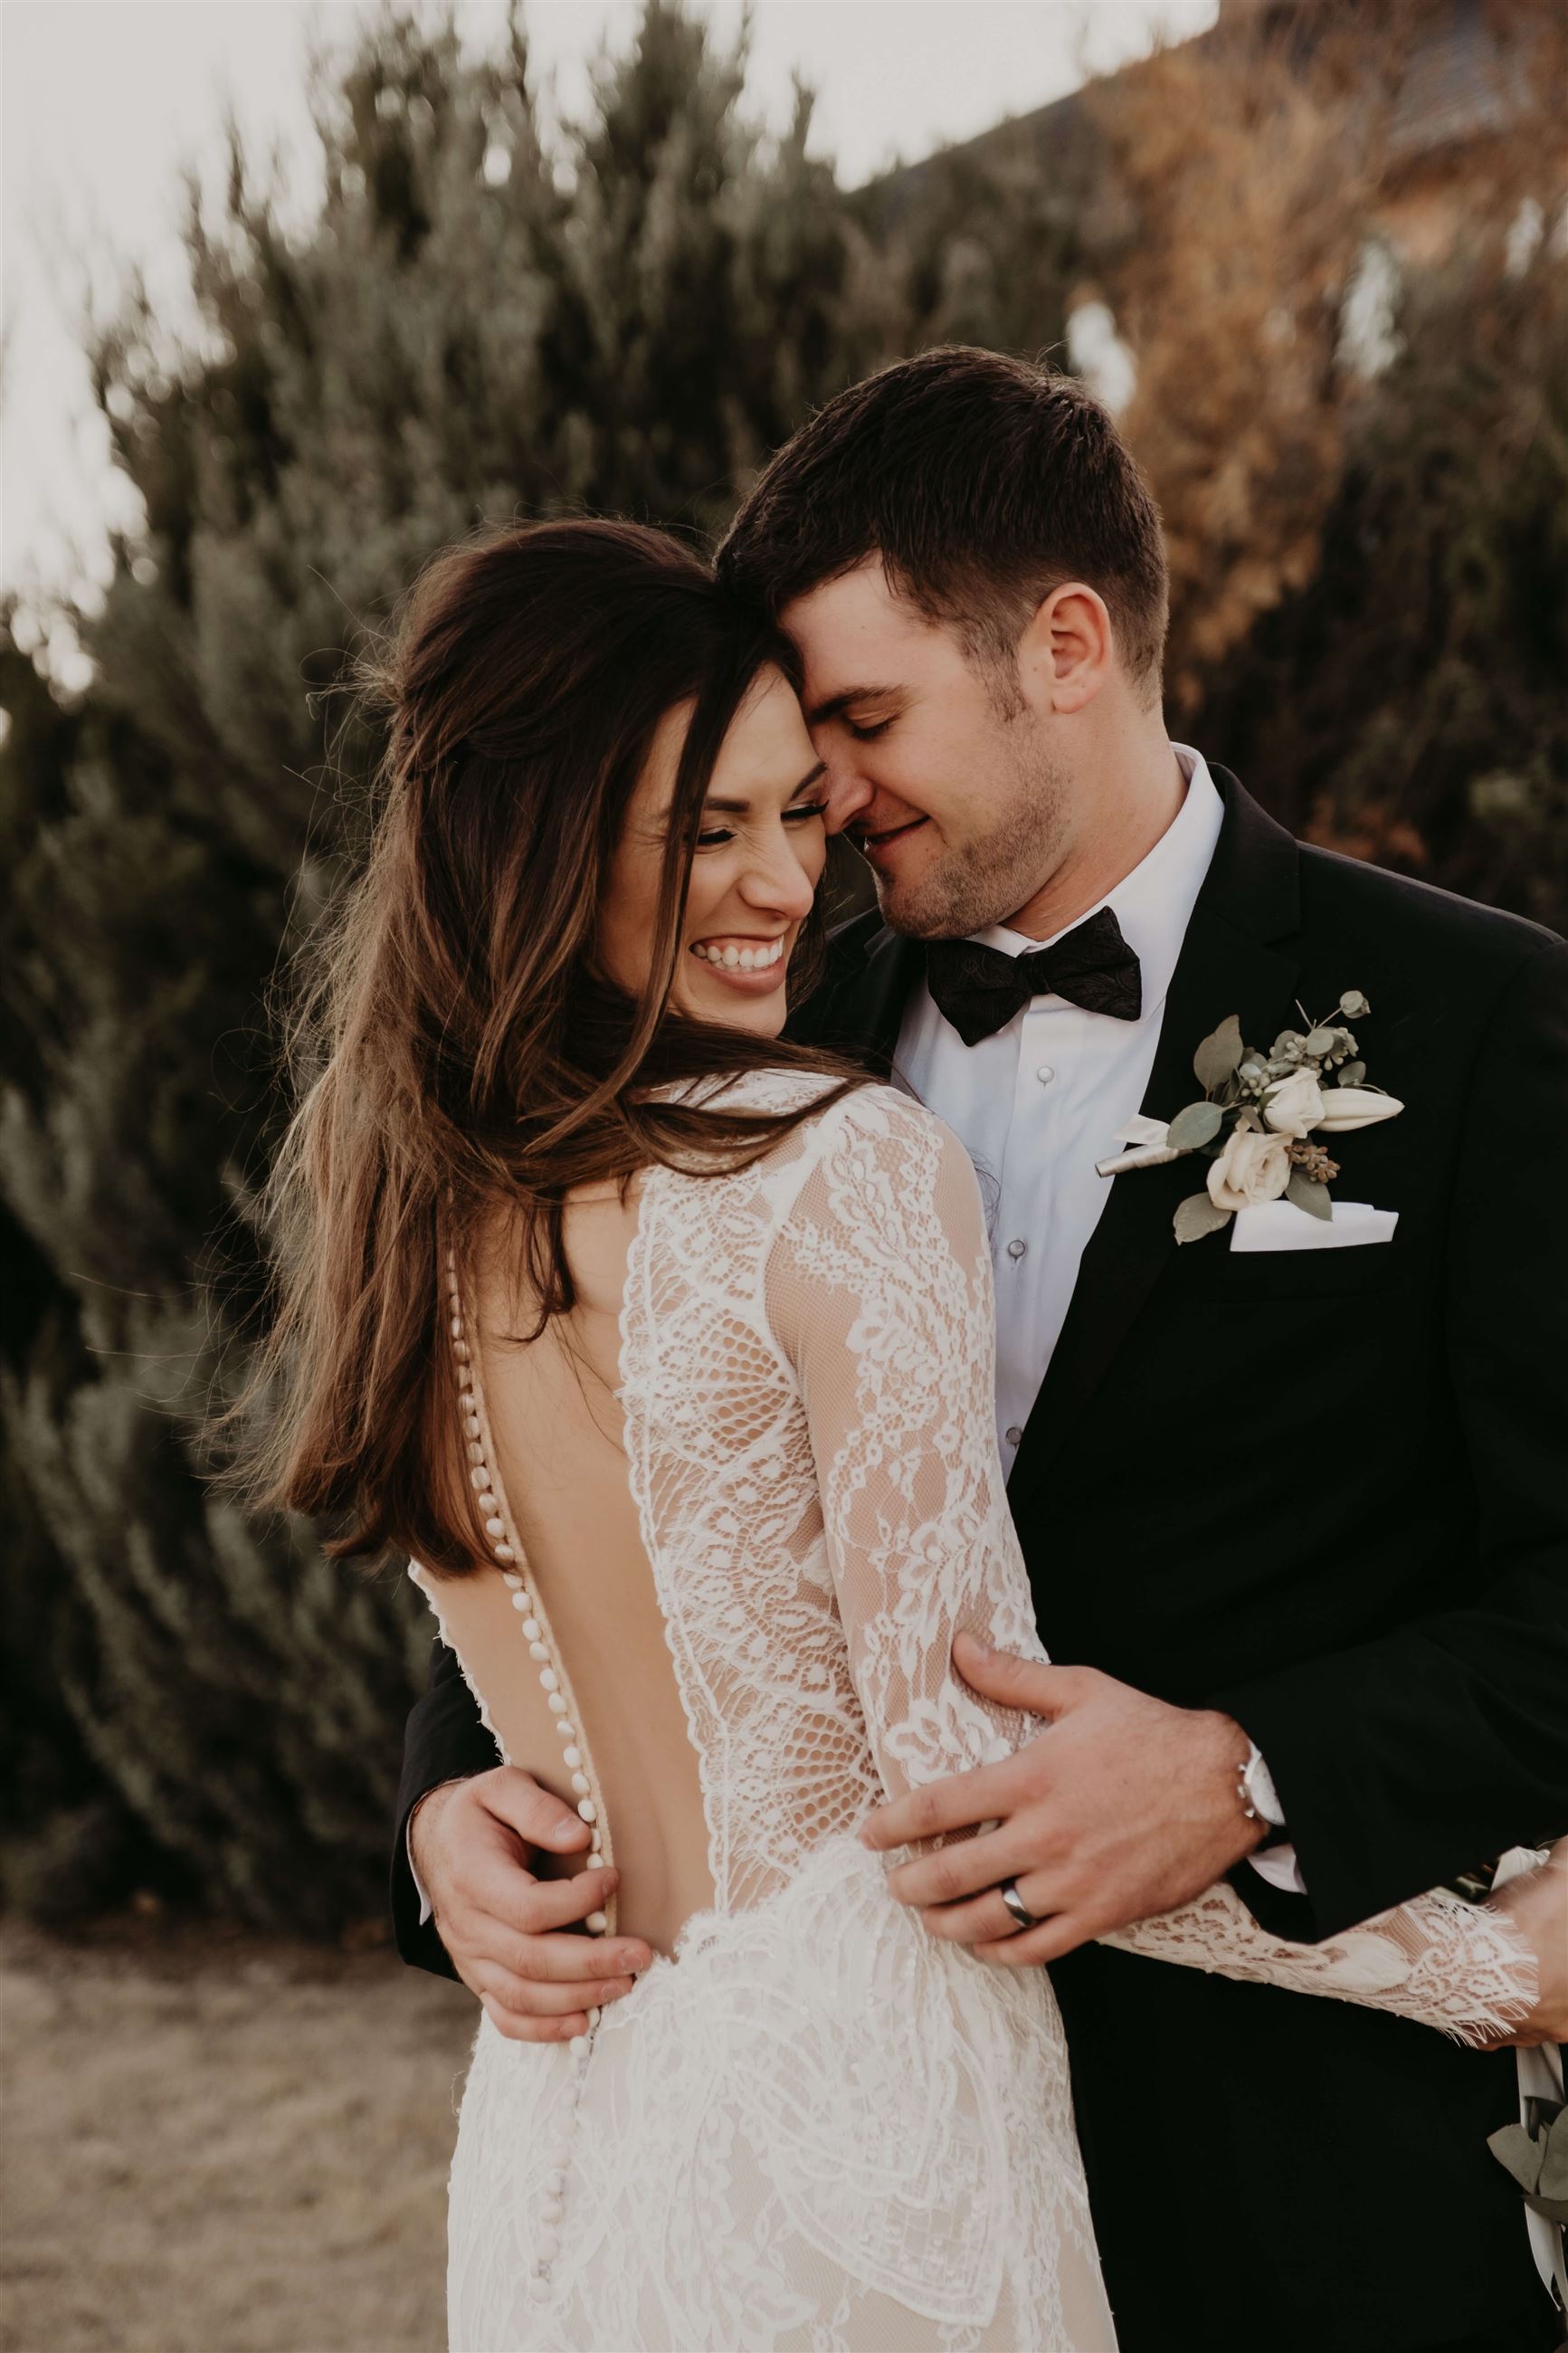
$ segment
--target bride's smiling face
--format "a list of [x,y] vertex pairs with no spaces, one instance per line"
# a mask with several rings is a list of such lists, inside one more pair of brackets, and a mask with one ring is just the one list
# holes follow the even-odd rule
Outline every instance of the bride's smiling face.
[[[670,1003],[695,1018],[776,1037],[785,1021],[785,971],[801,926],[811,909],[826,859],[824,776],[794,691],[780,670],[762,670],[724,738],[708,789],[694,855]],[[691,711],[682,704],[665,715],[631,803],[600,913],[600,953],[615,981],[635,996],[646,986],[651,963],[671,797]]]

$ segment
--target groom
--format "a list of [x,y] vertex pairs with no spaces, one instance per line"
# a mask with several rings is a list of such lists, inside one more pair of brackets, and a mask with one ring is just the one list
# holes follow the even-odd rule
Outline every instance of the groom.
[[[872,1820],[878,1844],[1005,1817],[1006,1829],[901,1866],[891,1885],[931,1926],[1011,1963],[1049,1961],[1068,2031],[1079,2130],[1121,2353],[1531,2353],[1559,2335],[1529,2254],[1519,2193],[1485,2146],[1518,2113],[1512,2052],[1474,2053],[1387,2015],[1152,1963],[1085,1940],[1192,1896],[1226,1873],[1278,1933],[1321,1938],[1568,1822],[1568,949],[1534,927],[1293,842],[1223,769],[1166,739],[1159,703],[1166,567],[1151,495],[1106,415],[1073,382],[989,353],[950,349],[896,366],[831,402],[773,461],[748,499],[719,558],[732,591],[776,617],[795,644],[834,811],[874,867],[879,908],[839,933],[827,981],[795,1027],[892,1069],[963,1137],[994,1208],[999,1440],[1052,1669],[963,1651],[972,1683],[1047,1720],[1012,1762],[916,1794]],[[405,1957],[495,1986],[521,2031],[594,1996],[585,1974],[640,1958],[551,1933],[576,1915],[563,1887],[523,1870],[515,1842],[563,1851],[581,1828],[521,1773],[497,1773],[455,1660],[443,1651],[408,1726],[393,1902]],[[1099,1176],[1141,1112],[1163,1125],[1195,1097],[1194,1050],[1233,1014],[1250,1047],[1331,1014],[1355,991],[1357,1054],[1403,1111],[1333,1144],[1332,1198],[1391,1214],[1338,1222],[1351,1247],[1289,1208],[1178,1245],[1172,1218],[1209,1168],[1201,1157]],[[1568,1913],[1560,1976],[1548,1966],[1532,2031],[1563,2032]],[[441,1935],[424,1920],[403,1834],[416,1806],[414,1849]]]

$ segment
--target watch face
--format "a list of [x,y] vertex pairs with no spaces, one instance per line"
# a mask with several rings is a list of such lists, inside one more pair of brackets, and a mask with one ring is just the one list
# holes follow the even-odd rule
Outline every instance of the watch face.
[[1245,1769],[1244,1779],[1249,1799],[1259,1815],[1274,1828],[1283,1827],[1285,1817],[1272,1777],[1261,1755],[1254,1748]]

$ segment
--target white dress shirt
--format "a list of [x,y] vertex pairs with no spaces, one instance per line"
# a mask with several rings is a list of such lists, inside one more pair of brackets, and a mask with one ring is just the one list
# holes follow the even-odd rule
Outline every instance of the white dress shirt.
[[[1201,753],[1180,744],[1173,748],[1187,786],[1178,815],[1143,859],[1099,904],[1111,910],[1142,969],[1142,1012],[1133,1023],[1085,1010],[1055,995],[1037,996],[994,1034],[967,1048],[921,984],[906,1007],[895,1057],[897,1079],[957,1133],[977,1167],[991,1230],[997,1319],[997,1431],[1004,1468],[1009,1472],[1070,1305],[1083,1254],[1116,1182],[1097,1176],[1095,1163],[1121,1149],[1127,1118],[1139,1112],[1153,1069],[1166,998],[1194,906],[1219,838],[1224,807]],[[1293,1848],[1281,1844],[1261,1850],[1250,1859],[1270,1883],[1299,1892],[1303,1886]],[[996,924],[972,936],[981,944],[1014,956],[1051,944]],[[1089,907],[1053,940],[1099,911]]]
[[[1087,1011],[1053,994],[1037,997],[993,1036],[967,1048],[921,985],[910,998],[900,1034],[894,1066],[904,1085],[956,1132],[977,1166],[992,1233],[997,1316],[997,1428],[1004,1466],[1008,1472],[1068,1310],[1082,1256],[1109,1199],[1112,1182],[1096,1175],[1095,1164],[1121,1148],[1124,1118],[1139,1111],[1152,1074],[1166,997],[1194,907],[1219,837],[1224,806],[1200,754],[1175,746],[1187,787],[1178,815],[1147,855],[1099,904],[1110,910],[1142,966],[1142,1010],[1136,1022]],[[1051,944],[997,925],[973,936],[1010,957]]]

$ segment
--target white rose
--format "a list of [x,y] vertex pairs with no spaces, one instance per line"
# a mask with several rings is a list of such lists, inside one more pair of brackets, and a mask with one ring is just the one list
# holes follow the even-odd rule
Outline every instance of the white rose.
[[1233,1212],[1278,1198],[1285,1193],[1290,1172],[1287,1141],[1282,1135],[1235,1129],[1219,1157],[1211,1163],[1207,1179],[1209,1196],[1217,1208]]
[[1264,1104],[1264,1117],[1270,1130],[1289,1138],[1303,1138],[1322,1118],[1325,1101],[1313,1072],[1303,1070],[1293,1074],[1271,1090]]
[[1399,1100],[1372,1089],[1358,1087],[1335,1087],[1323,1092],[1323,1113],[1317,1124],[1323,1133],[1344,1133],[1372,1125],[1398,1114],[1405,1108]]

